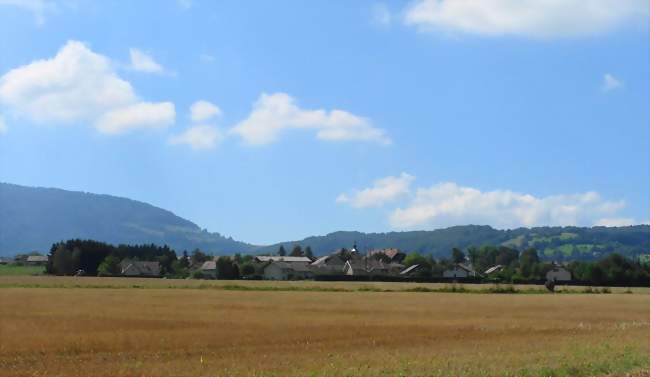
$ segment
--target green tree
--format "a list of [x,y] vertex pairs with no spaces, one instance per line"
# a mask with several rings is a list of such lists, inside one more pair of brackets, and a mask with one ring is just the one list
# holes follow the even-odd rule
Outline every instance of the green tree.
[[285,249],[282,244],[278,249],[278,253],[276,253],[280,256],[286,256],[286,254],[287,254]]
[[306,246],[306,247],[304,251],[304,256],[309,257],[307,258],[313,259],[314,257],[313,251],[312,250],[310,246]]
[[72,253],[63,245],[59,245],[53,254],[53,270],[54,274],[59,275],[67,275],[71,274],[72,269],[71,265],[72,263]]
[[295,245],[292,250],[290,254],[290,256],[296,257],[300,257],[303,256],[303,252],[301,246],[299,245]]
[[115,256],[111,254],[107,257],[104,260],[98,267],[98,276],[117,276],[121,273],[120,266],[120,259]]
[[459,249],[457,248],[453,248],[452,251],[452,259],[454,263],[460,263],[464,262],[465,258],[465,254]]
[[210,259],[210,257],[206,254],[200,251],[199,249],[195,249],[192,253],[191,255],[191,259],[192,265],[199,265]]

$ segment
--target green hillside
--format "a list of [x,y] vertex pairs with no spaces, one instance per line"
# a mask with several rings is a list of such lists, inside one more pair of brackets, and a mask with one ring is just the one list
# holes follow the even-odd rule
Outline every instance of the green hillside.
[[33,251],[48,251],[54,242],[75,238],[92,239],[115,244],[140,244],[145,243],[166,244],[177,250],[198,248],[214,253],[247,252],[253,250],[253,246],[202,230],[197,225],[166,210],[144,203],[124,198],[49,188],[35,188],[4,183],[0,183],[0,255],[12,255],[18,253]]

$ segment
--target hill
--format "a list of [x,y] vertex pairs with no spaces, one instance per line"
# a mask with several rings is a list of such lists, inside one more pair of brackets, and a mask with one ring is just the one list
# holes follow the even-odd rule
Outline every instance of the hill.
[[605,227],[545,227],[498,230],[489,226],[467,225],[429,231],[374,233],[343,231],[265,246],[256,246],[202,230],[199,226],[168,211],[146,203],[118,197],[48,188],[36,188],[0,183],[0,255],[9,255],[36,250],[48,252],[52,243],[72,238],[92,239],[115,244],[132,244],[153,243],[159,245],[167,244],[177,251],[198,249],[215,254],[252,253],[259,254],[276,252],[281,244],[289,251],[295,245],[310,246],[316,255],[322,255],[342,247],[350,247],[356,242],[361,250],[391,247],[433,255],[439,258],[447,257],[453,247],[464,248],[485,245],[504,245],[520,249],[536,247],[546,259],[563,260],[590,260],[615,251],[630,257],[650,253],[650,225],[609,228]]
[[54,242],[72,238],[92,239],[115,244],[125,243],[130,244],[152,243],[160,245],[166,244],[178,251],[197,248],[217,254],[221,253],[248,252],[254,249],[254,246],[202,230],[197,225],[166,210],[141,202],[124,198],[50,188],[36,188],[4,183],[0,183],[0,255],[11,255],[21,252],[36,251],[48,251]]
[[416,251],[426,254],[430,253],[439,258],[448,257],[451,249],[457,247],[464,249],[471,246],[494,245],[510,246],[522,250],[534,246],[544,258],[558,260],[586,260],[595,259],[614,251],[633,258],[650,252],[650,226],[644,225],[621,227],[549,227],[521,228],[510,230],[500,230],[487,226],[467,225],[429,231],[389,232],[385,233],[367,233],[342,231],[291,242],[285,242],[261,248],[257,252],[276,252],[281,244],[289,251],[295,245],[310,246],[316,255],[321,255],[342,247],[349,247],[356,242],[360,250],[392,247],[407,251]]

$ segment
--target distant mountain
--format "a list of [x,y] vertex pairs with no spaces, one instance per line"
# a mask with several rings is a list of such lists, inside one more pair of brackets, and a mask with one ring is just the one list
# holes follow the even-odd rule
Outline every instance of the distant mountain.
[[72,238],[92,239],[115,244],[132,244],[153,243],[159,245],[167,244],[178,252],[197,248],[212,254],[255,253],[275,253],[282,244],[289,252],[294,245],[310,246],[316,255],[322,255],[343,247],[350,247],[356,242],[360,250],[395,247],[408,252],[416,251],[441,258],[447,257],[454,246],[464,249],[471,246],[492,245],[506,245],[522,250],[533,246],[547,259],[593,259],[615,251],[630,257],[650,253],[650,226],[646,225],[613,228],[599,227],[543,227],[500,230],[487,226],[467,225],[429,231],[370,233],[343,231],[267,246],[256,246],[202,230],[195,224],[168,211],[145,203],[123,198],[49,188],[36,188],[0,183],[0,256],[32,251],[49,251],[52,243]]
[[257,252],[276,252],[281,244],[289,252],[294,245],[310,246],[316,255],[321,255],[342,247],[351,247],[355,242],[360,250],[394,247],[406,251],[416,251],[441,258],[448,257],[453,246],[465,249],[471,246],[494,245],[510,246],[521,250],[531,247],[537,248],[543,258],[559,260],[580,259],[593,259],[612,252],[617,252],[633,258],[641,254],[650,254],[650,226],[644,225],[611,228],[605,227],[549,227],[521,228],[510,230],[498,230],[488,226],[467,225],[429,231],[420,231],[377,233],[368,233],[339,231],[324,236],[310,237],[299,241],[285,242],[260,248]]
[[254,246],[202,230],[197,225],[166,210],[138,201],[106,195],[101,195],[50,188],[35,188],[4,183],[0,183],[0,255],[11,255],[22,252],[37,251],[48,252],[52,243],[72,238],[92,239],[117,244],[123,243],[130,244],[153,243],[161,245],[166,244],[178,251],[199,249],[217,254],[253,251]]

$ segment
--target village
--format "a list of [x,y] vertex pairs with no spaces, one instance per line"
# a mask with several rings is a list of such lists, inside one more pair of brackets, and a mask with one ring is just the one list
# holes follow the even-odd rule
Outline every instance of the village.
[[[256,255],[212,256],[196,251],[190,256],[185,252],[178,260],[178,264],[185,266],[192,273],[186,278],[203,279],[227,279],[272,280],[277,281],[288,280],[401,281],[422,281],[497,282],[503,280],[503,272],[509,267],[501,264],[493,264],[480,269],[472,263],[470,258],[458,249],[452,251],[452,259],[442,261],[433,268],[431,264],[437,264],[433,257],[426,258],[416,253],[408,254],[396,248],[373,249],[361,253],[355,243],[350,249],[340,248],[326,255],[318,257],[307,255],[298,247],[289,255],[285,255],[284,248],[277,255]],[[159,260],[138,260],[138,258],[123,258],[112,275],[124,277],[168,278]],[[542,278],[546,281],[568,283],[572,281],[572,275],[569,269],[559,263],[544,263],[544,271],[537,279]],[[32,266],[48,266],[51,257],[40,255],[18,256],[14,261],[3,259],[0,263],[16,263]],[[89,275],[85,270],[80,269],[71,274],[75,276]]]

